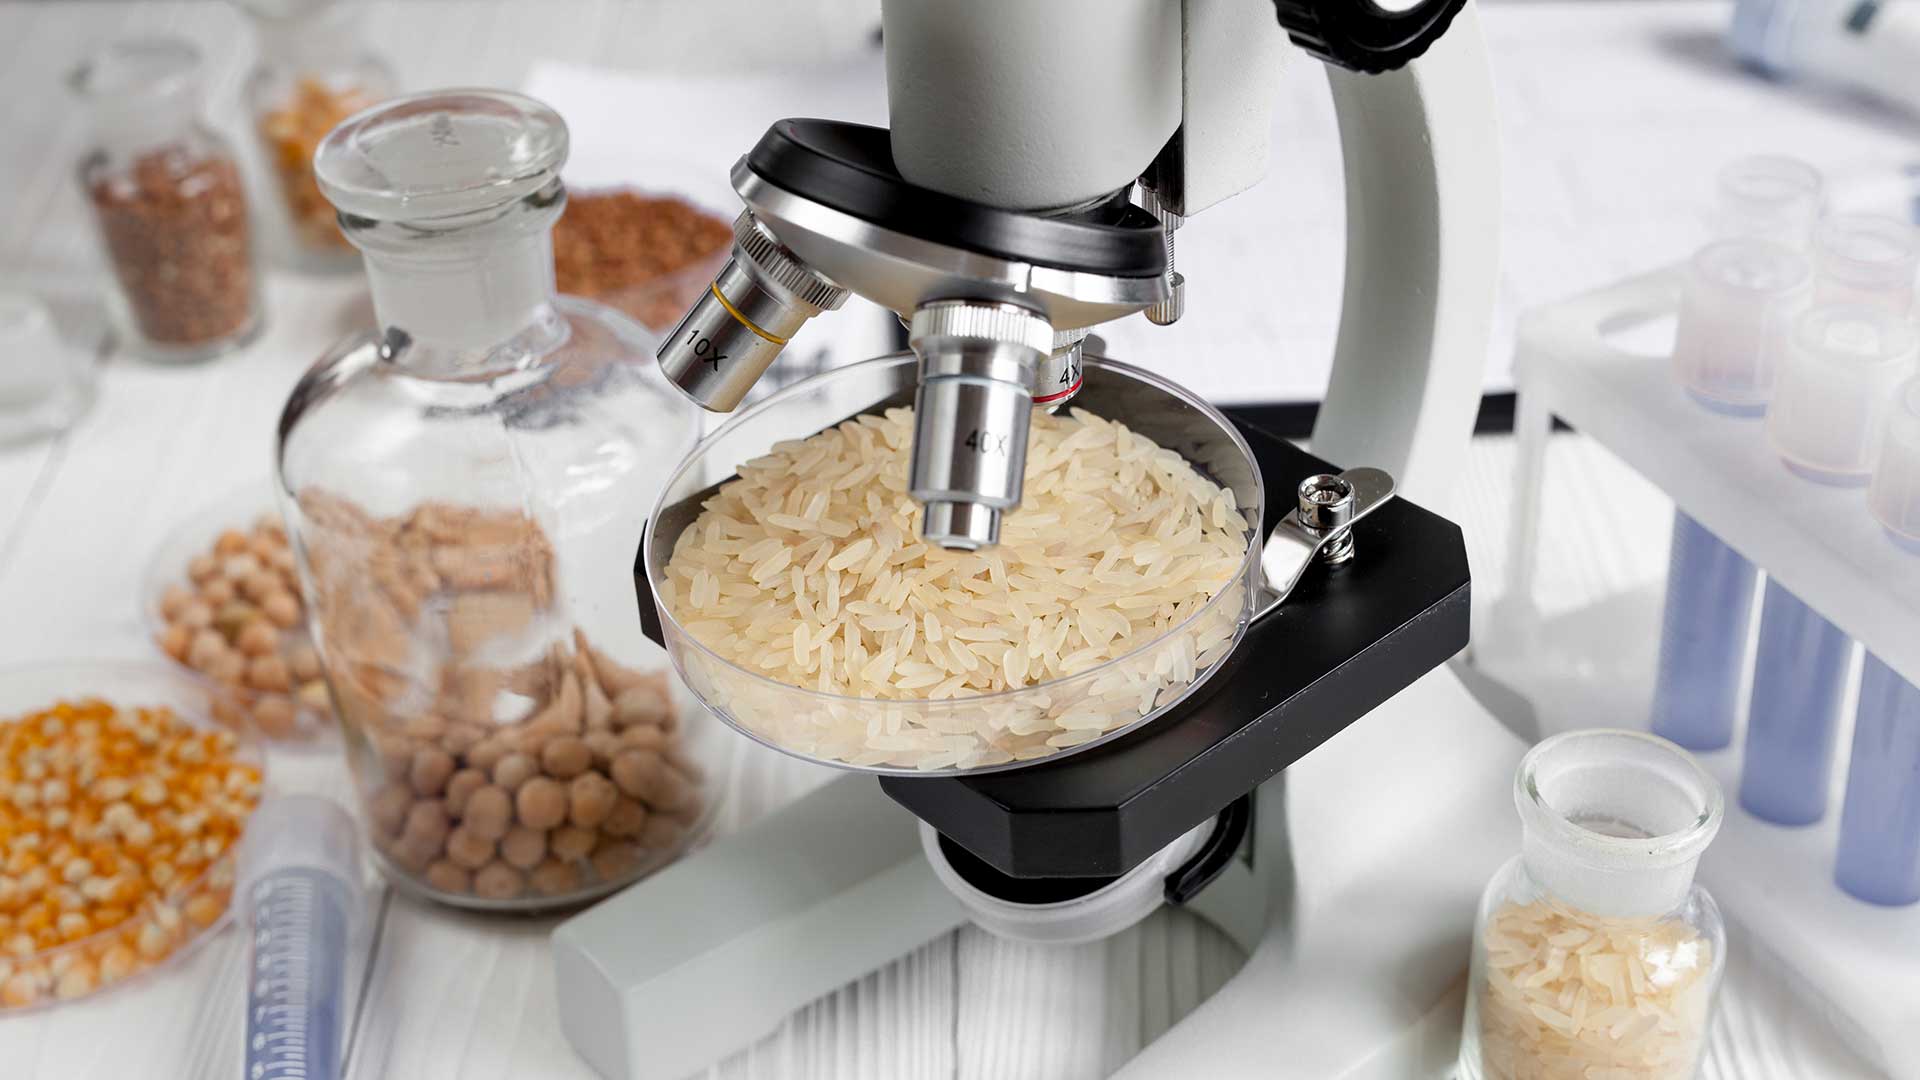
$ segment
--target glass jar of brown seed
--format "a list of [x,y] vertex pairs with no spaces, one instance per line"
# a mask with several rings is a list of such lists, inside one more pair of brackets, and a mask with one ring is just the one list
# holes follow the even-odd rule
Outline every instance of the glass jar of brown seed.
[[109,300],[123,343],[152,359],[182,363],[208,359],[250,342],[261,326],[261,315],[248,206],[241,175],[230,146],[200,121],[200,56],[191,44],[174,39],[152,38],[115,42],[86,61],[71,75],[71,86],[89,107],[93,138],[80,163],[80,181],[95,218],[108,265],[117,286]]

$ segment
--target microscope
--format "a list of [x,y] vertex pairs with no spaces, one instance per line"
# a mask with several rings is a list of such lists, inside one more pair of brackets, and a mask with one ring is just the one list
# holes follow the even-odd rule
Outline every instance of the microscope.
[[[1186,905],[1251,953],[1242,974],[1128,1066],[1140,1075],[1395,1075],[1452,1057],[1448,994],[1464,974],[1474,897],[1506,847],[1507,779],[1521,749],[1444,668],[1468,643],[1470,578],[1460,528],[1436,513],[1465,452],[1479,396],[1496,273],[1497,181],[1492,96],[1473,7],[1464,0],[1419,0],[1392,10],[1369,0],[883,0],[890,128],[805,118],[778,121],[731,170],[742,203],[729,262],[658,348],[661,373],[703,408],[732,411],[796,335],[857,293],[899,314],[913,349],[853,401],[798,384],[761,403],[801,436],[863,411],[915,405],[908,485],[928,544],[975,551],[997,544],[1003,515],[1018,507],[1032,410],[1080,403],[1211,465],[1194,447],[1233,446],[1211,471],[1257,491],[1263,584],[1235,648],[1186,693],[1113,737],[1013,767],[929,776],[855,770],[558,927],[553,943],[563,1026],[581,1056],[606,1077],[681,1076],[751,1043],[799,1006],[968,921],[1020,941],[1074,944],[1118,933],[1164,904]],[[1194,433],[1140,373],[1087,348],[1093,327],[1139,314],[1162,326],[1183,316],[1185,280],[1173,261],[1176,229],[1264,176],[1281,65],[1308,58],[1326,65],[1342,139],[1348,223],[1344,297],[1333,374],[1308,451],[1210,412],[1226,433]],[[650,566],[686,526],[707,489],[667,491],[634,573],[644,627],[662,641]],[[677,667],[715,713],[741,726],[674,654]]]

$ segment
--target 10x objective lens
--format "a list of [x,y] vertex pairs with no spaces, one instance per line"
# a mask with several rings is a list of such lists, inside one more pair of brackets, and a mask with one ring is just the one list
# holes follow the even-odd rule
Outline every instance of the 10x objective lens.
[[708,289],[660,344],[656,357],[668,381],[705,409],[726,413],[736,407],[806,321],[825,310],[839,309],[849,292],[817,275],[758,226],[750,211],[744,211],[735,222],[732,255]]

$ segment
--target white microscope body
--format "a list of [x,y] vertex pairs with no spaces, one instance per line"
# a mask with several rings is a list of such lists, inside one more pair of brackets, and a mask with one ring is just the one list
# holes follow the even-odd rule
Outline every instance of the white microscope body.
[[[1251,843],[1190,905],[1250,952],[1236,979],[1131,1062],[1127,1076],[1436,1076],[1453,1056],[1474,906],[1481,886],[1511,846],[1508,779],[1523,747],[1441,667],[1257,790]],[[1009,905],[973,888],[947,864],[930,831],[886,797],[871,777],[849,774],[562,925],[553,937],[563,1024],[581,1055],[606,1077],[673,1077],[697,1070],[765,1035],[793,1010],[971,919],[998,933],[1034,941],[1084,941],[1122,930],[1160,904],[1163,877],[1203,841],[1201,826],[1100,891],[1056,905]],[[1294,60],[1270,0],[886,1],[885,26],[894,163],[910,182],[985,204],[1026,211],[1071,207],[1128,186],[1159,156],[1180,178],[1162,191],[1162,211],[1188,218],[1261,179],[1280,64]],[[1376,76],[1327,67],[1344,151],[1348,229],[1344,300],[1333,374],[1311,443],[1319,458],[1387,469],[1406,495],[1442,511],[1468,445],[1479,397],[1496,277],[1498,181],[1492,88],[1471,3],[1423,57]],[[1286,236],[1268,238],[1276,259],[1286,258]]]

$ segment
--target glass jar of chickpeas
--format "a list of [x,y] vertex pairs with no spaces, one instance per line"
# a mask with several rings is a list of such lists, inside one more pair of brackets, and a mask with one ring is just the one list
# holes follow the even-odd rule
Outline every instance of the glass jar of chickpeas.
[[521,909],[570,905],[613,890],[672,860],[702,833],[719,796],[733,744],[671,675],[664,652],[642,636],[631,572],[646,514],[666,470],[692,443],[697,421],[655,370],[651,334],[602,306],[555,296],[549,232],[566,199],[557,174],[568,149],[564,122],[540,103],[505,92],[451,91],[396,99],[359,115],[321,143],[317,179],[364,256],[379,327],[336,346],[297,385],[281,418],[278,457],[283,512],[298,558],[313,638],[343,725],[373,847],[390,877],[403,887],[459,906]]
[[277,208],[280,260],[300,269],[324,272],[358,268],[358,255],[336,224],[334,209],[320,191],[313,172],[313,157],[323,136],[343,119],[394,94],[398,80],[390,66],[367,46],[362,33],[360,4],[355,0],[239,0],[252,19],[259,57],[244,85],[246,105],[269,187],[261,203]]

